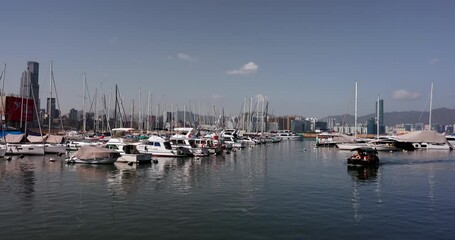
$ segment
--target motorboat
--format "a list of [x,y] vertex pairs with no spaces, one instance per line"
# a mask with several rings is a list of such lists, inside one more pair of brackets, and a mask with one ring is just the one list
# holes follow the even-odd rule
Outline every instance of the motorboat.
[[356,151],[357,153],[350,156],[347,160],[347,164],[350,165],[378,165],[379,163],[378,152],[372,148],[366,147],[360,147],[362,148],[357,148],[350,150],[352,151]]
[[162,137],[155,135],[151,135],[146,142],[139,143],[136,147],[140,153],[145,153],[152,154],[152,156],[161,157],[189,157],[193,155],[189,149],[181,147],[174,149],[169,141]]
[[180,149],[181,147],[189,149],[194,156],[202,157],[203,156],[208,156],[209,154],[208,148],[206,146],[202,147],[198,147],[195,142],[195,138],[193,134],[193,128],[175,128],[176,134],[172,135],[169,140],[170,140],[172,148],[175,149]]
[[370,141],[367,145],[367,146],[372,148],[377,151],[398,151],[399,149],[396,144],[397,141],[392,139],[376,139],[372,141]]
[[319,134],[316,137],[316,146],[319,147],[335,147],[338,145],[337,144],[350,142],[354,142],[354,137],[343,134],[337,133],[324,132]]
[[120,153],[114,150],[105,148],[90,146],[81,146],[78,150],[70,155],[66,160],[67,163],[73,163],[96,164],[111,164],[117,161],[120,156]]
[[110,138],[108,142],[106,143],[105,148],[111,149],[116,151],[120,153],[120,156],[117,161],[118,162],[133,163],[140,163],[151,162],[152,158],[152,154],[150,153],[140,153],[138,149],[137,148],[138,144],[125,141],[124,140],[123,138]]
[[215,144],[212,138],[197,138],[193,140],[195,141],[194,142],[197,147],[202,149],[203,148],[207,148],[209,153],[212,154],[218,155],[222,153],[223,149],[222,150],[221,144]]
[[282,139],[283,140],[303,141],[303,136],[301,135],[296,134],[288,130],[282,130],[278,131],[276,136]]

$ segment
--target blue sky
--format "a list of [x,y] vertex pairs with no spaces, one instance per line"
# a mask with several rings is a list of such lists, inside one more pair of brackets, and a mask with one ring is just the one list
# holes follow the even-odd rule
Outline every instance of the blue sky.
[[25,70],[27,60],[40,62],[40,95],[43,100],[48,94],[49,62],[54,61],[54,71],[61,107],[64,113],[71,108],[82,109],[82,74],[86,73],[91,95],[95,92],[107,94],[117,83],[127,108],[135,101],[137,109],[140,91],[144,106],[149,90],[152,95],[152,105],[173,105],[180,109],[186,104],[223,107],[227,113],[236,114],[240,112],[244,98],[261,96],[269,100],[269,112],[276,115],[295,114],[310,117],[321,117],[354,112],[354,82],[359,81],[359,116],[374,112],[375,99],[379,96],[384,99],[385,111],[424,111],[430,92],[430,84],[434,82],[433,107],[455,108],[454,78],[455,74],[455,1],[444,0],[366,1],[361,0],[331,1],[262,1],[250,0],[210,1],[186,0],[154,1],[83,1],[14,1],[2,2],[0,18],[0,64],[7,64],[6,93],[18,93],[21,72]]

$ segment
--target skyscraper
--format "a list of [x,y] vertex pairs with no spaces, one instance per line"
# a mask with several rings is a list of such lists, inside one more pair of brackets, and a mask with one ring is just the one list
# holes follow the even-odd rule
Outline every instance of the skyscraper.
[[376,110],[376,117],[378,118],[379,130],[379,134],[385,134],[384,116],[384,104],[383,99],[378,99],[378,102],[377,100],[375,108]]
[[[22,98],[26,98],[33,99],[34,101],[34,111],[39,111],[40,107],[39,92],[39,64],[38,62],[28,61],[27,64],[27,70],[22,73],[22,75],[20,84],[20,97]],[[34,121],[33,125],[37,125],[37,123],[38,119],[34,119]],[[33,114],[34,118],[35,118],[35,113],[33,113]]]
[[21,83],[20,90],[20,97],[34,99],[35,101],[35,106],[38,110],[40,106],[39,101],[39,63],[37,62],[30,61],[28,62],[27,63],[27,70],[22,73]]

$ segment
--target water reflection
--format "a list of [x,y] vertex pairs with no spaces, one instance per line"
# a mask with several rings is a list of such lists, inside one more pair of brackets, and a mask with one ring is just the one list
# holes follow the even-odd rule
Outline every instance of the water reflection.
[[354,166],[348,165],[347,167],[347,171],[348,173],[354,180],[359,181],[374,181],[377,179],[379,166]]

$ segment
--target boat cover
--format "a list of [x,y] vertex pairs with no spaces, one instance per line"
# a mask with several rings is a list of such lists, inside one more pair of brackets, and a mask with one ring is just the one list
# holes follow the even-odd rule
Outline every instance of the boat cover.
[[81,160],[85,160],[97,158],[109,158],[111,153],[118,153],[114,150],[109,149],[91,146],[81,146],[72,156],[77,158]]
[[48,135],[46,141],[46,143],[62,143],[63,141],[63,136],[57,135]]
[[405,134],[404,135],[396,136],[395,139],[402,142],[418,143],[422,142],[433,143],[438,143],[440,144],[447,143],[447,140],[445,136],[435,131],[425,130],[423,131],[416,131]]
[[5,137],[5,142],[10,143],[20,143],[24,137],[26,135],[24,134],[7,134]]
[[340,142],[344,143],[353,142],[355,141],[355,138],[351,136],[343,134],[341,134],[339,135],[333,136],[333,140],[336,142]]
[[33,136],[29,135],[28,137],[27,135],[27,140],[32,143],[43,143],[45,141],[46,137],[47,136]]

